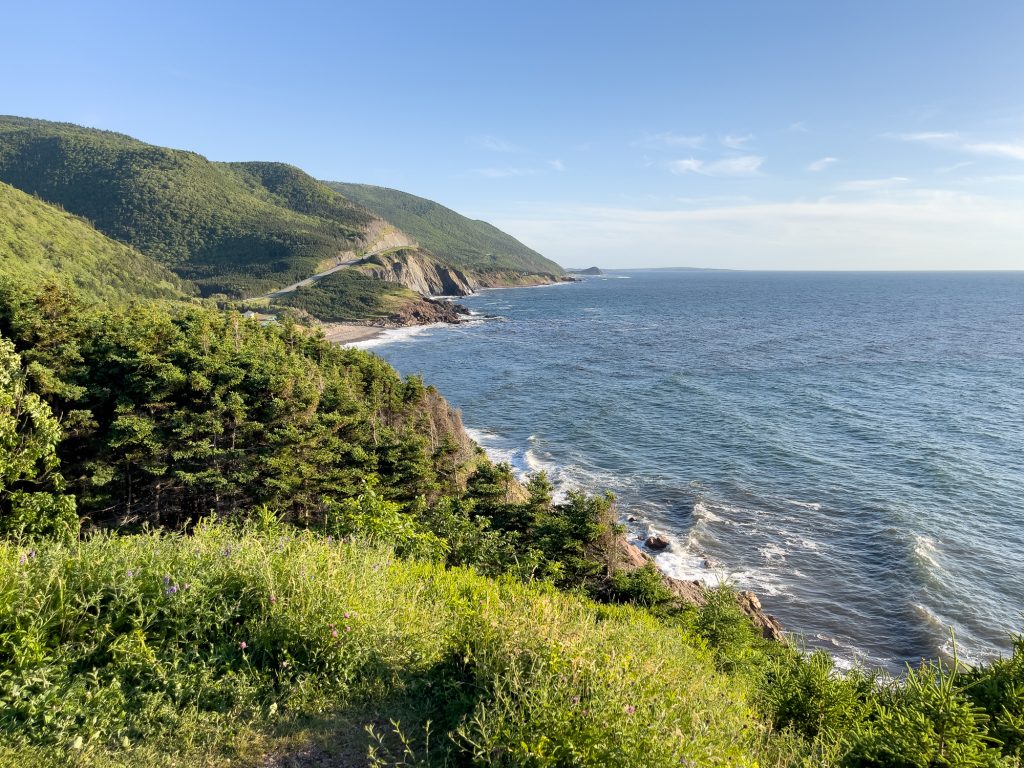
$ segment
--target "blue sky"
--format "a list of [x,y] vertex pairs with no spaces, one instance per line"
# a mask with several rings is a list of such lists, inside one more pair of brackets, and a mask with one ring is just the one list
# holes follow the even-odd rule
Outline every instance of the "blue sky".
[[114,129],[157,144],[194,150],[216,160],[280,160],[296,164],[319,178],[382,184],[429,197],[474,217],[486,218],[563,264],[619,267],[676,265],[784,269],[1024,268],[1024,3],[1014,0],[983,2],[564,2],[539,3],[151,3],[22,3],[5,7],[0,112]]

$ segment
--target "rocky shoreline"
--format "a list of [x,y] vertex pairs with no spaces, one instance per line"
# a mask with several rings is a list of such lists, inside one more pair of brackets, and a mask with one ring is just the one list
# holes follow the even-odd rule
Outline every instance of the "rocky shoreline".
[[[739,607],[748,617],[764,638],[782,642],[786,641],[782,625],[775,617],[765,611],[755,593],[748,591],[736,591],[736,600]],[[639,547],[629,541],[625,535],[618,535],[614,541],[609,554],[611,569],[628,572],[638,570],[653,562],[653,558]],[[709,586],[699,581],[686,581],[673,578],[659,569],[663,583],[681,602],[700,607],[707,603],[709,598]]]

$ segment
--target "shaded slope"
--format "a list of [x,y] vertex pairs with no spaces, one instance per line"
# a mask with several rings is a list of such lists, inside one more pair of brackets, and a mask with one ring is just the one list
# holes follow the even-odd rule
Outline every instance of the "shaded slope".
[[0,274],[33,283],[56,277],[67,280],[85,297],[92,300],[111,301],[127,297],[180,298],[195,292],[194,288],[154,260],[124,244],[113,241],[91,227],[87,222],[8,185],[0,182]]
[[336,182],[325,182],[328,186],[355,202],[367,208],[415,238],[423,248],[458,267],[482,272],[493,271],[523,272],[533,274],[562,275],[565,271],[558,265],[487,222],[470,219],[436,202],[400,191],[371,185]]

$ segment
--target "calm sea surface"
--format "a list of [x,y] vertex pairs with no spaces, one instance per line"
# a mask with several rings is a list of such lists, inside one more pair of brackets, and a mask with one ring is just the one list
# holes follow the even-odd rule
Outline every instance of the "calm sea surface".
[[546,470],[560,487],[615,491],[623,516],[635,515],[634,533],[668,533],[673,547],[657,558],[663,568],[682,578],[724,579],[759,593],[766,608],[814,647],[826,648],[839,659],[898,669],[904,662],[949,654],[951,626],[962,658],[976,661],[1009,649],[1009,633],[1024,627],[1024,273],[844,274],[634,271],[553,287],[491,291],[463,300],[472,310],[502,319],[395,334],[372,347],[404,373],[420,373],[463,411],[464,421],[484,447],[522,472]]

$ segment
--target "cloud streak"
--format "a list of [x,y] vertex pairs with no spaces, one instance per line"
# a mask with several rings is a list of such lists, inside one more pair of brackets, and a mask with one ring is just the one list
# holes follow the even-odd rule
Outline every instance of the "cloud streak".
[[670,162],[669,169],[673,174],[682,175],[692,173],[712,177],[746,177],[758,175],[765,158],[754,155],[743,155],[734,157],[728,157],[709,162],[694,158],[683,159]]
[[665,266],[695,266],[761,269],[1020,269],[1020,254],[1024,244],[1024,224],[1020,201],[1004,201],[940,191],[908,190],[885,198],[847,201],[791,202],[664,210],[574,205],[538,204],[513,211],[474,212],[562,263],[595,262],[608,267]]
[[507,141],[500,137],[492,135],[472,137],[472,143],[479,148],[490,152],[503,153],[515,153],[523,151],[520,147]]
[[808,165],[808,170],[812,172],[819,172],[823,171],[830,166],[838,162],[838,158],[828,156],[821,158],[813,162]]
[[731,149],[740,150],[746,149],[746,145],[751,142],[754,138],[753,134],[747,134],[742,136],[732,135],[726,135],[719,138],[719,142],[723,146]]
[[957,132],[920,132],[916,133],[888,134],[893,138],[909,142],[924,143],[943,147],[953,150],[972,154],[1024,161],[1024,141],[982,141],[967,139]]
[[840,183],[836,188],[842,191],[861,192],[872,192],[889,190],[902,187],[910,181],[907,177],[888,177],[888,178],[853,180]]

